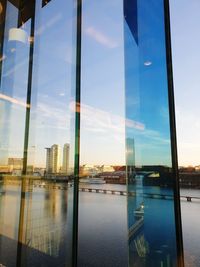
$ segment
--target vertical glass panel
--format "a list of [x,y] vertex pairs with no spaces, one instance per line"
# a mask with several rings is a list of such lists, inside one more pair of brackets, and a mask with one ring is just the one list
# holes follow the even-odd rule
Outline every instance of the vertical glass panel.
[[1,30],[2,31],[1,68],[0,109],[0,135],[1,143],[0,154],[1,176],[1,185],[0,232],[0,238],[1,242],[0,257],[2,265],[14,266],[17,261],[18,246],[17,244],[19,233],[20,205],[21,199],[21,177],[23,166],[24,138],[25,128],[26,109],[28,108],[26,100],[27,96],[29,57],[30,43],[27,41],[30,34],[31,21],[25,21],[22,28],[19,21],[20,14],[18,8],[12,3],[7,0],[3,7],[4,19]]
[[[200,125],[199,90],[199,85],[200,81],[199,77],[200,59],[199,49],[200,43],[200,36],[198,30],[200,26],[200,15],[199,17],[200,2],[193,0],[189,1],[184,0],[170,1],[171,15],[172,50],[173,54],[174,88],[176,108],[177,142],[178,148],[179,170],[181,204],[183,233],[185,264],[186,267],[200,266],[200,223],[200,163],[199,159],[200,151],[199,133]],[[183,20],[184,17],[188,19]]]
[[72,256],[73,175],[74,115],[75,92],[74,51],[76,10],[73,1],[46,1],[39,0],[35,1],[5,1],[2,11],[6,18],[2,23],[1,67],[0,108],[0,179],[0,264],[7,266],[71,266]]
[[129,266],[177,266],[176,237],[176,230],[174,210],[174,178],[172,170],[171,148],[169,118],[168,87],[166,61],[165,33],[164,16],[164,1],[160,0],[142,0],[138,1],[134,0],[126,0],[124,4],[125,59],[126,108],[126,157],[128,189],[128,217],[129,239]]
[[125,112],[124,85],[124,49],[123,26],[123,0],[99,1],[88,0],[90,1],[83,1],[82,26],[82,59],[81,100],[80,156],[79,209],[79,231],[78,266],[128,266],[127,227],[126,205],[125,158],[125,124],[124,120]]

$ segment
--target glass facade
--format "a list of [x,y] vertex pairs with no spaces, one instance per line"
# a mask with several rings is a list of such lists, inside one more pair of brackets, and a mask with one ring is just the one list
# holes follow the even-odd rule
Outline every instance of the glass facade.
[[0,266],[86,266],[169,267],[182,266],[182,249],[177,171],[175,133],[171,71],[168,1],[160,0],[108,0],[97,1],[51,0],[47,1],[39,0],[27,1],[5,0],[0,3],[0,54],[0,258]]
[[73,184],[74,161],[73,157],[74,131],[73,127],[75,95],[75,67],[74,45],[76,29],[75,25],[76,15],[73,1],[53,1],[45,5],[40,1],[5,1],[3,9],[5,19],[2,23],[1,89],[0,93],[1,117],[0,125],[1,139],[1,205],[0,212],[1,244],[0,255],[1,263],[7,266],[71,266],[72,256]]
[[173,168],[171,147],[169,109],[166,46],[166,39],[163,1],[132,1],[132,10],[129,10],[128,0],[125,6],[125,62],[126,106],[126,147],[127,159],[126,164],[127,170],[128,216],[129,238],[129,262],[130,266],[177,266],[177,253],[174,201],[175,173]]

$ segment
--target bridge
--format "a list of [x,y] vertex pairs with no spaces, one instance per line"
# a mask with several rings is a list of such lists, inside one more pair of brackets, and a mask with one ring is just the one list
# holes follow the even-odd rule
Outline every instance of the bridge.
[[[79,190],[81,192],[95,193],[106,194],[116,195],[125,196],[131,196],[135,197],[136,196],[140,196],[146,198],[158,199],[173,200],[173,195],[160,194],[156,193],[145,193],[147,192],[142,193],[138,193],[133,191],[129,191],[110,189],[98,188],[80,187]],[[66,183],[65,185],[57,183],[33,182],[33,184],[29,187],[38,188],[52,189],[61,190],[67,190],[72,187],[73,187],[73,183]],[[181,200],[185,200],[188,202],[192,202],[193,200],[200,201],[200,197],[184,195],[181,195],[180,198]],[[6,184],[13,184],[13,180],[11,183],[9,182]],[[4,192],[0,192],[0,195],[4,194]],[[20,185],[20,183],[17,184]]]
[[[97,193],[110,194],[127,196],[142,196],[145,198],[159,199],[172,200],[174,199],[173,195],[168,195],[153,193],[139,193],[128,191],[130,192],[125,191],[115,190],[104,189],[86,188],[79,188],[79,191],[84,192]],[[182,200],[186,199],[188,202],[192,202],[192,200],[199,200],[200,202],[200,197],[188,196],[180,196],[181,200]]]
[[[126,196],[127,194],[127,192],[125,191],[107,189],[93,188],[79,188],[79,191],[84,192],[99,193],[108,194],[121,195]],[[137,195],[134,193],[136,192],[128,192],[128,195],[133,196]]]
[[[92,188],[80,187],[79,190],[81,192],[97,193],[106,194],[118,195],[125,196],[143,196],[144,198],[161,199],[169,200],[173,200],[173,195],[169,195],[154,193],[138,193],[129,191],[129,192],[121,190],[106,189],[100,188]],[[73,185],[69,183],[66,185],[65,186],[61,185],[53,185],[41,183],[42,184],[34,184],[33,187],[48,188],[56,189],[61,190],[67,190],[68,188],[73,186]],[[192,200],[196,200],[200,201],[200,197],[190,196],[183,196],[180,196],[181,201],[182,200],[187,200],[188,202],[192,202]]]

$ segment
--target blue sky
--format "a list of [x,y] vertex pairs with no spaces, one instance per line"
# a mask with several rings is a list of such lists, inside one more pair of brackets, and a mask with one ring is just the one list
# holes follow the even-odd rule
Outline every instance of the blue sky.
[[199,73],[200,67],[200,55],[199,51],[200,45],[200,36],[199,32],[200,24],[200,0],[170,0],[171,8],[171,24],[172,42],[173,60],[174,82],[174,87],[176,107],[176,117],[177,131],[178,147],[179,165],[200,165],[200,106],[199,102],[200,90],[200,77]]
[[[81,164],[125,164],[125,125],[129,125],[128,136],[135,138],[136,164],[159,164],[170,165],[169,121],[167,109],[167,94],[165,65],[163,41],[164,34],[162,20],[155,14],[162,14],[161,9],[162,1],[154,1],[154,13],[149,14],[147,2],[140,1],[140,5],[138,10],[141,35],[140,40],[140,51],[138,55],[137,48],[127,26],[123,24],[122,0],[83,1],[82,47],[81,142]],[[62,147],[66,142],[70,142],[70,115],[73,110],[72,88],[74,83],[74,39],[72,27],[74,22],[73,1],[52,1],[43,9],[38,5],[35,34],[35,48],[32,91],[32,110],[31,115],[29,151],[29,163],[39,166],[45,166],[45,148],[57,143]],[[200,76],[198,72],[200,63],[200,57],[198,53],[200,45],[200,35],[197,36],[196,30],[200,24],[200,2],[196,0],[171,0],[171,16],[173,59],[177,125],[179,160],[179,165],[200,164],[200,156],[199,131],[200,127],[198,101]],[[2,92],[21,101],[25,101],[27,67],[28,62],[19,59],[27,59],[29,47],[17,45],[13,55],[4,63]],[[1,136],[7,135],[5,144],[1,144],[2,151],[9,147],[8,157],[17,156],[22,158],[23,152],[24,116],[25,108],[21,105],[16,105],[6,102],[7,107],[1,106],[2,110],[10,110],[8,114],[7,133],[1,131]],[[138,63],[141,78],[133,78],[133,73],[127,77],[127,70],[135,67]],[[125,47],[130,50],[134,57],[125,60],[124,51],[124,38],[129,42]],[[126,101],[130,108],[125,121],[125,87],[131,89]],[[14,71],[6,76],[6,70],[12,63]],[[153,28],[152,35],[148,36],[147,25]],[[30,25],[27,23],[24,28],[28,33]],[[9,12],[13,16],[14,11],[12,7]],[[18,120],[18,127],[12,125]],[[124,62],[128,62],[125,69]]]

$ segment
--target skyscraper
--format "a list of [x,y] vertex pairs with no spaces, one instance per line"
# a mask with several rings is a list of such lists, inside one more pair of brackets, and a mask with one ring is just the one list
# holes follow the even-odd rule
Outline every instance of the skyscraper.
[[55,144],[50,147],[52,148],[46,148],[46,172],[49,173],[58,173],[60,169],[60,146],[56,144]]
[[46,150],[46,173],[51,173],[51,156],[49,155],[51,155],[50,151],[51,153],[51,148],[45,148]]
[[67,174],[69,171],[69,154],[70,146],[67,142],[65,145],[64,143],[63,152],[63,159],[62,172]]
[[50,156],[51,172],[54,173],[58,173],[60,169],[60,146],[56,144],[55,144],[51,146]]
[[127,176],[130,183],[134,183],[135,179],[135,154],[134,139],[132,138],[127,138],[126,141],[126,164]]

